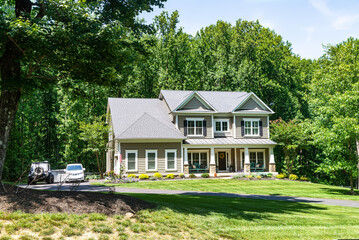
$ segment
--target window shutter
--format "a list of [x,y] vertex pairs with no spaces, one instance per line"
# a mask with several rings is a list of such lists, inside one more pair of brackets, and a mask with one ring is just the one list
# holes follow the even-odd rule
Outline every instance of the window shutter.
[[206,124],[206,120],[204,120],[203,123],[203,135],[206,136],[207,136],[207,131]]
[[187,136],[187,120],[184,120],[184,136]]
[[261,125],[263,125],[261,120],[260,122],[259,120],[259,130],[260,136],[263,136],[263,126]]
[[244,121],[241,121],[241,136],[244,136],[244,131],[245,133],[244,128]]

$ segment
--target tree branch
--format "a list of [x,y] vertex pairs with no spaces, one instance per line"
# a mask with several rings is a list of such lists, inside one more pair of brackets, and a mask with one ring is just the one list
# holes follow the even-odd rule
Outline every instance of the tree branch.
[[5,33],[8,38],[9,38],[11,42],[13,42],[18,49],[22,52],[24,56],[26,55],[24,50],[15,42],[15,40],[6,33]]

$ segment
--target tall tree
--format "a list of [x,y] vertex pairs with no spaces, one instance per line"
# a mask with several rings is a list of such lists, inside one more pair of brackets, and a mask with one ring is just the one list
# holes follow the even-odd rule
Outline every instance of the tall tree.
[[326,156],[325,160],[317,170],[328,173],[336,173],[343,170],[349,179],[352,194],[354,191],[354,178],[358,176],[359,142],[359,48],[359,39],[348,38],[349,39],[335,46],[328,46],[326,50],[326,54],[318,60],[316,69],[311,86],[310,103],[313,117],[315,121],[315,126],[316,134],[314,138],[318,146],[322,148]]
[[141,11],[151,11],[153,6],[162,6],[163,0],[132,0],[118,1],[114,0],[74,1],[64,1],[58,0],[46,1],[38,0],[34,3],[29,0],[0,0],[0,52],[1,56],[0,61],[1,78],[0,83],[1,88],[0,103],[0,182],[2,178],[2,173],[11,129],[13,125],[21,96],[23,92],[45,87],[64,79],[81,82],[86,82],[109,85],[117,79],[117,73],[124,69],[131,59],[132,51],[139,47],[130,30],[138,30],[144,27],[134,20]]

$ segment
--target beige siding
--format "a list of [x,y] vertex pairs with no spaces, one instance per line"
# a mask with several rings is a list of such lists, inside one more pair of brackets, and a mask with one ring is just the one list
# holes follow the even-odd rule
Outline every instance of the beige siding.
[[[242,117],[244,116],[236,116],[236,138],[268,138],[268,132],[267,117],[260,117],[254,116],[252,117],[248,116]],[[241,131],[241,120],[242,122],[244,118],[258,118],[262,121],[263,131],[263,136],[252,136],[254,137],[246,136],[242,136]]]
[[233,136],[233,117],[214,117],[214,121],[217,119],[228,119],[229,121],[229,132],[215,132],[215,122],[214,123],[214,137],[224,137]]
[[181,108],[181,109],[186,110],[190,109],[193,110],[199,110],[208,109],[208,107],[207,107],[203,104],[195,97],[193,97],[186,105]]
[[[205,138],[213,138],[212,133],[212,120],[211,116],[178,116],[178,126],[181,133],[184,134],[184,120],[187,118],[204,118],[205,121],[206,119],[207,136]],[[202,138],[204,137],[188,137],[191,138]]]
[[256,103],[253,99],[249,99],[245,104],[238,109],[239,110],[256,110],[254,109],[264,110],[261,106]]
[[[126,150],[138,150],[137,163],[137,172],[130,172],[137,174],[146,173],[150,175],[156,172],[158,172],[165,175],[169,173],[173,173],[177,174],[182,172],[182,165],[181,142],[176,142],[172,143],[121,143],[121,150],[125,166],[127,161],[126,156]],[[165,149],[176,149],[177,151],[176,156],[177,154],[177,171],[165,171]],[[146,171],[146,150],[157,150],[157,171]]]

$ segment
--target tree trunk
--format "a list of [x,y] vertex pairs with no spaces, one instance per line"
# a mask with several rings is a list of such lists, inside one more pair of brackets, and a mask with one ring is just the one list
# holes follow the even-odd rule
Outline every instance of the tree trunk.
[[17,112],[21,94],[20,88],[15,90],[2,90],[0,97],[0,183],[2,179],[2,173],[5,160],[11,129],[13,125],[15,120],[16,112]]
[[95,152],[96,158],[97,160],[98,170],[100,174],[100,178],[103,179],[104,177],[103,178],[103,173],[101,167],[99,156],[98,152]]
[[354,186],[353,174],[354,173],[350,172],[350,182],[351,194],[354,195],[355,195],[354,191],[354,187],[353,184]]

